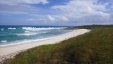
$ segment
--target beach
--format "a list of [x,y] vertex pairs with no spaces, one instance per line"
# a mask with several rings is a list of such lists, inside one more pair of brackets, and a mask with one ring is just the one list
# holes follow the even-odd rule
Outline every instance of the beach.
[[[82,34],[89,32],[91,30],[85,29],[77,29],[75,30],[74,30],[70,32],[56,36],[49,39],[43,40],[37,42],[33,42],[21,44],[8,46],[4,47],[0,47],[0,58],[5,57],[12,54],[13,54],[13,56],[17,54],[19,52],[24,51],[31,48],[42,45],[53,44],[58,43],[62,41],[70,38],[75,37]],[[8,58],[9,57],[7,57],[7,58]]]

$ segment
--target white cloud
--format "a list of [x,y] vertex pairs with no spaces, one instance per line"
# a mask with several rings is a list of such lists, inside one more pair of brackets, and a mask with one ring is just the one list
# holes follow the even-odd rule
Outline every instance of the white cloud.
[[28,19],[26,20],[28,21],[36,21],[36,19],[32,18]]
[[48,15],[48,19],[51,21],[55,21],[56,19],[50,15]]
[[112,10],[113,8],[113,3],[111,6]]
[[57,15],[48,15],[48,19],[51,21],[58,21],[56,22],[61,21],[69,21],[69,19],[65,16],[59,15],[61,16]]
[[46,0],[0,0],[0,4],[38,4],[40,3],[45,4],[49,2]]
[[[98,0],[70,0],[69,2],[64,5],[57,5],[52,7],[52,9],[53,9],[57,10],[61,12],[61,13],[57,15],[61,16],[59,15],[65,16],[69,19],[71,20],[69,21],[81,21],[81,19],[85,19],[86,21],[89,21],[87,18],[87,20],[84,18],[86,17],[90,17],[88,18],[94,17],[95,20],[97,16],[98,17],[97,20],[99,21],[103,21],[103,19],[107,19],[106,20],[110,17],[110,15],[107,11],[107,8],[106,7],[108,3],[103,3],[103,4],[98,2]],[[93,21],[93,18],[92,19]]]
[[16,15],[20,14],[24,14],[26,17],[30,17],[25,20],[30,22],[33,21],[34,21],[38,23],[41,22],[39,23],[45,24],[43,23],[48,24],[46,23],[51,24],[65,24],[65,23],[74,25],[75,24],[83,24],[87,23],[85,24],[98,23],[113,23],[112,19],[111,18],[113,17],[113,13],[112,15],[113,10],[113,6],[112,8],[111,6],[112,10],[111,12],[111,9],[109,9],[111,13],[108,12],[108,10],[107,5],[110,3],[99,3],[98,0],[70,0],[67,2],[65,2],[65,4],[52,6],[51,9],[45,9],[41,7],[35,7],[28,4],[44,4],[48,3],[49,0],[0,0],[0,15],[1,13],[4,14],[18,14]]
[[29,14],[38,13],[41,9],[40,8],[36,8],[28,5],[8,5],[0,4],[0,13],[3,14]]
[[69,21],[69,20],[66,16],[62,16],[61,19],[64,21]]

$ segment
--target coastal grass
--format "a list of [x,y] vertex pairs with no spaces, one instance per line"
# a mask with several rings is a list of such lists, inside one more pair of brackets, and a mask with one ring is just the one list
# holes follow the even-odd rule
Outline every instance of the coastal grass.
[[91,32],[87,33],[86,34],[75,37],[61,42],[61,43],[49,45],[44,45],[30,49],[29,49],[26,51],[22,52],[17,55],[12,59],[9,59],[5,60],[3,64],[113,64],[113,27],[103,27],[105,28],[100,27],[102,28],[97,28],[91,29]]

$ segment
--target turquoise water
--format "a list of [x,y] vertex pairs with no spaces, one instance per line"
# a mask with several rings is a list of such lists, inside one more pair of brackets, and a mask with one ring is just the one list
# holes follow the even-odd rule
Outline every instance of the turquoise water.
[[66,33],[71,31],[69,30],[67,30],[63,29],[67,27],[61,27],[47,26],[0,26],[0,47],[11,45],[17,44],[26,43],[33,41],[38,41],[47,39],[55,36],[60,35]]

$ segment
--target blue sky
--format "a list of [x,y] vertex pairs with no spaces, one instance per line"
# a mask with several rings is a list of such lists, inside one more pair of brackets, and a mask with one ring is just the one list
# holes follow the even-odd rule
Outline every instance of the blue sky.
[[0,25],[62,25],[70,25],[68,26],[77,25],[81,25],[98,24],[113,24],[113,0],[0,0]]

